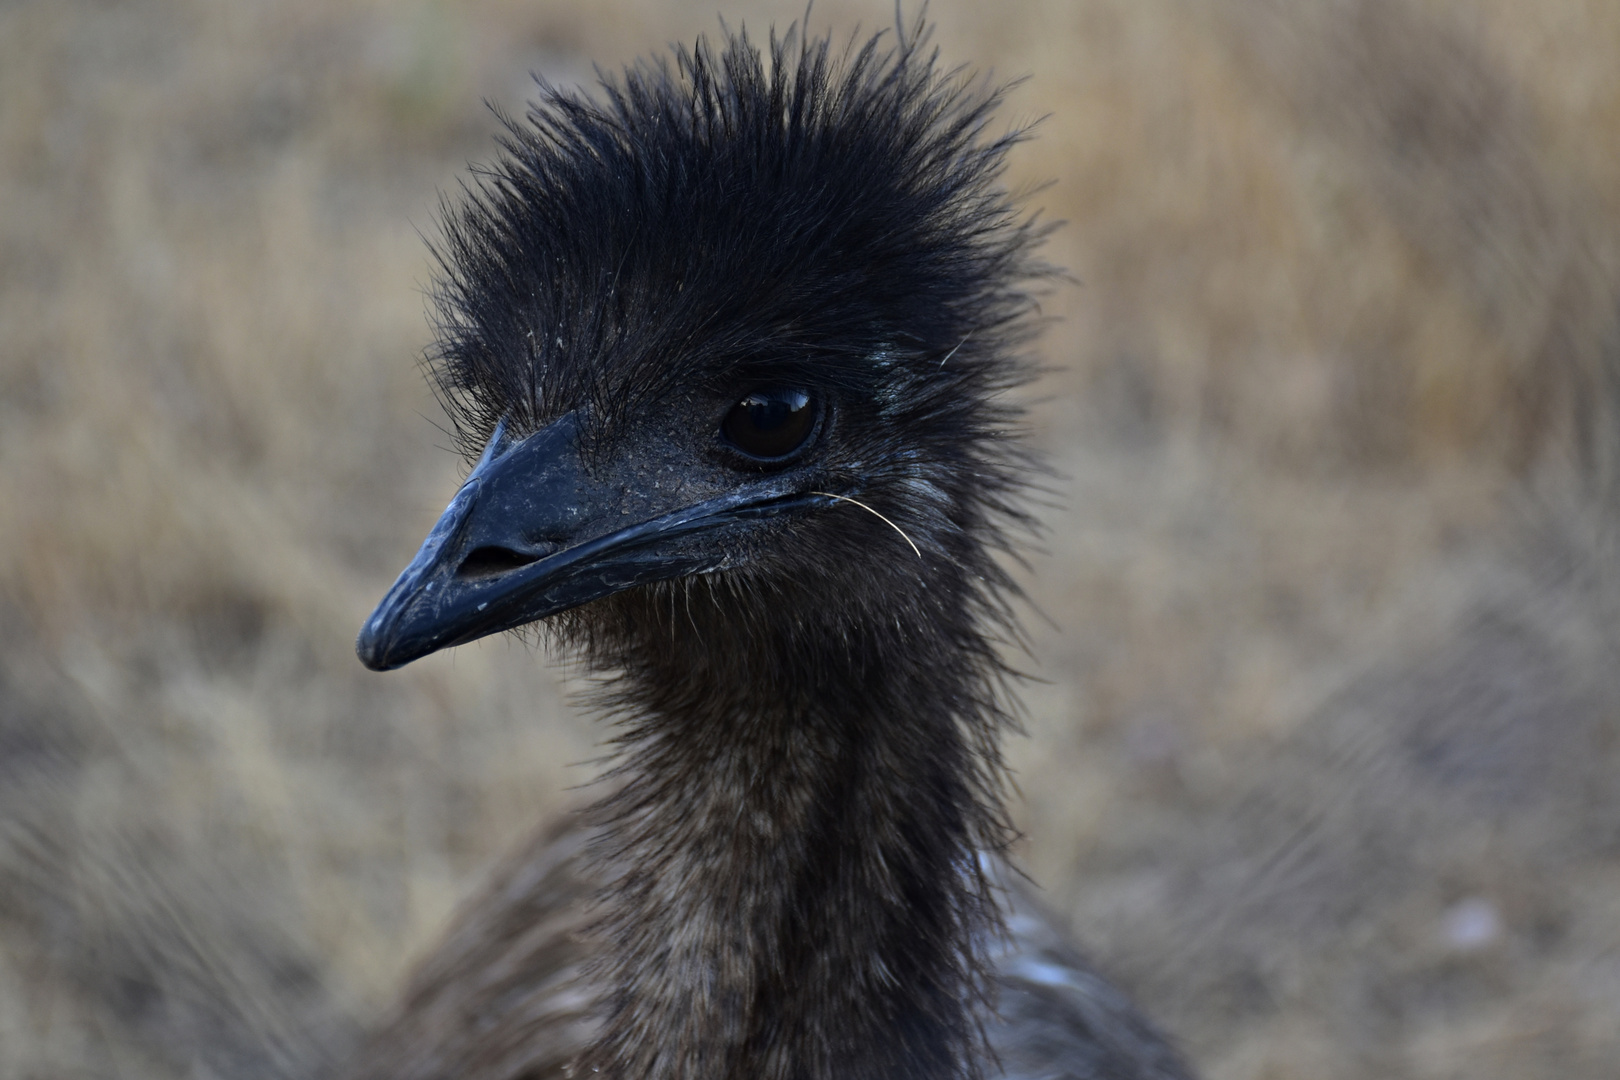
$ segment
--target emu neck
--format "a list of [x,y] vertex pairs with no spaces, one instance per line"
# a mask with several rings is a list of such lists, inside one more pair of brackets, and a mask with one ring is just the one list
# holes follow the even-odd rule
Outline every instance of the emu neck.
[[601,1038],[580,1064],[613,1077],[748,1080],[945,1078],[975,1076],[977,977],[974,944],[997,917],[975,856],[978,846],[995,840],[1000,814],[984,752],[994,753],[992,720],[964,713],[974,701],[985,707],[983,655],[962,655],[960,613],[934,612],[930,633],[853,623],[774,634],[692,596],[711,616],[663,618],[660,631],[624,645],[615,705],[626,715],[617,792],[605,802],[603,855],[610,884],[602,924],[607,1017]]

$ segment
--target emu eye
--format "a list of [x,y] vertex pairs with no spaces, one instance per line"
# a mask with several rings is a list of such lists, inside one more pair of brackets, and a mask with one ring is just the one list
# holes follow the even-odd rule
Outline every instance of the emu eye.
[[735,448],[750,457],[764,461],[780,461],[790,456],[804,445],[813,431],[819,411],[817,404],[805,391],[791,388],[772,388],[746,394],[732,408],[721,423],[721,435]]

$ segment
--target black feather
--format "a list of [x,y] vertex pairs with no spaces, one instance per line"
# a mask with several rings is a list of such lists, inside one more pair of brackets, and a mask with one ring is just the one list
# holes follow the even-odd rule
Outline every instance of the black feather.
[[1054,273],[1034,253],[1047,229],[1017,207],[1001,181],[1007,152],[1023,133],[989,131],[1000,88],[939,64],[921,25],[835,49],[791,30],[761,53],[743,33],[635,67],[591,96],[545,86],[523,120],[504,119],[503,153],[445,210],[431,370],[466,454],[476,457],[500,422],[519,437],[573,414],[585,467],[603,469],[675,438],[698,448],[678,483],[713,488],[752,466],[706,460],[725,408],[753,386],[791,385],[826,403],[821,430],[793,473],[802,489],[841,497],[719,535],[715,571],[621,591],[549,619],[548,632],[602,675],[600,704],[617,722],[611,792],[595,809],[594,873],[602,883],[584,976],[598,1014],[575,1075],[760,1080],[970,1078],[984,1075],[991,953],[1004,927],[991,862],[1010,841],[999,740],[1011,723],[1001,643],[1015,631],[1012,582],[997,558],[1031,522],[1020,504],[1033,469],[1009,392],[1031,374],[1021,351],[1036,326],[1030,288]]

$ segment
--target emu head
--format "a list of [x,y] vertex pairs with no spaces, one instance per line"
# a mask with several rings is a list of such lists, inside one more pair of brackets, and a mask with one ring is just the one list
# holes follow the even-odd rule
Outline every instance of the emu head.
[[791,32],[764,57],[744,36],[631,69],[593,98],[545,87],[523,121],[506,120],[498,161],[475,173],[459,206],[447,206],[434,298],[439,332],[430,370],[473,467],[459,493],[362,630],[356,648],[365,665],[383,671],[443,648],[581,609],[555,626],[591,637],[612,616],[619,626],[677,618],[674,590],[703,584],[727,625],[769,629],[818,623],[836,627],[995,610],[1005,581],[993,559],[1024,471],[1005,391],[1025,376],[1015,351],[1029,329],[1027,279],[1047,272],[1030,253],[1041,231],[1015,209],[999,183],[1005,152],[1019,135],[983,136],[998,93],[956,72],[938,72],[919,32],[886,49],[881,36],[839,55]]

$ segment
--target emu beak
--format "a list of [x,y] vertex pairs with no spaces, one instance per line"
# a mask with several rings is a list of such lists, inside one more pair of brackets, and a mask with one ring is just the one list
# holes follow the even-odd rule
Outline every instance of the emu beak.
[[780,481],[748,483],[715,498],[684,506],[664,506],[633,483],[595,477],[585,470],[578,445],[579,417],[572,412],[523,440],[510,439],[502,421],[475,467],[411,561],[364,624],[356,642],[357,655],[369,669],[392,670],[435,651],[523,625],[631,587],[717,569],[726,562],[720,546],[695,536],[729,522],[763,517],[832,500],[784,489]]

